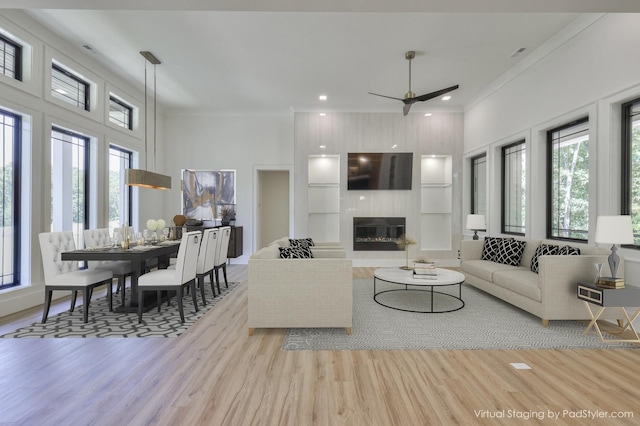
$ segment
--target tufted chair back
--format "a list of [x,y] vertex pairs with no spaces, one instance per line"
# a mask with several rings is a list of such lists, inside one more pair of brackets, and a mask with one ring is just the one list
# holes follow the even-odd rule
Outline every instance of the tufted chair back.
[[74,237],[72,232],[51,232],[49,233],[40,233],[39,238],[43,264],[45,283],[49,281],[57,275],[78,270],[78,261],[61,261],[61,253],[67,251],[72,251],[76,249]]
[[[112,241],[109,232],[109,228],[101,228],[99,229],[91,229],[83,231],[85,246],[87,248],[92,248],[110,246],[112,245]],[[92,261],[88,262],[88,266],[92,268],[101,264],[111,263],[108,261]]]

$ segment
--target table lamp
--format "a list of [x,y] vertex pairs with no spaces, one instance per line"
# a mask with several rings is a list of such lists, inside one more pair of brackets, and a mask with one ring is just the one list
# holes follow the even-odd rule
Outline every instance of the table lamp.
[[634,244],[634,238],[631,216],[627,215],[620,215],[618,216],[598,216],[595,235],[595,243],[612,244],[611,253],[608,258],[608,262],[610,267],[612,278],[615,279],[620,260],[616,252],[617,250],[616,244]]
[[466,228],[474,231],[473,240],[477,240],[480,238],[477,234],[477,230],[486,230],[485,217],[484,215],[476,214],[468,214],[466,222]]

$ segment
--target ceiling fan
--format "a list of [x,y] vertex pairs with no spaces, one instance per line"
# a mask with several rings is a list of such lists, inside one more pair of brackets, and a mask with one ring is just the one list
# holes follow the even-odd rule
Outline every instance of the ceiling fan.
[[415,58],[415,51],[408,51],[405,53],[405,57],[409,62],[409,91],[405,93],[404,98],[399,98],[368,92],[370,94],[377,96],[398,100],[402,101],[404,103],[403,110],[403,116],[407,115],[413,103],[417,102],[426,101],[445,94],[451,91],[458,89],[458,85],[453,86],[433,92],[418,96],[411,90],[411,60]]

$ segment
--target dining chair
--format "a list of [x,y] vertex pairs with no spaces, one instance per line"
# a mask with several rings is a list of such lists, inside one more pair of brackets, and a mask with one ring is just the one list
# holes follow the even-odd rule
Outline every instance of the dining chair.
[[77,261],[61,261],[61,252],[76,250],[73,232],[50,232],[39,234],[39,239],[44,270],[45,292],[45,300],[43,311],[42,323],[46,323],[54,290],[72,290],[70,313],[74,311],[78,291],[82,291],[83,305],[83,317],[84,323],[88,323],[88,308],[94,288],[103,284],[107,284],[107,292],[110,312],[113,308],[112,303],[112,286],[113,272],[106,270],[80,270]]
[[228,249],[230,237],[231,227],[227,226],[219,228],[219,234],[215,266],[214,269],[219,294],[220,292],[219,270],[222,269],[225,282],[225,285],[228,289],[228,284],[227,277],[226,268]]
[[[89,261],[88,265],[90,269],[101,270],[110,270],[113,274],[114,278],[118,280],[116,293],[121,292],[121,304],[125,305],[125,299],[126,277],[132,275],[131,264],[129,261]],[[85,246],[89,248],[107,247],[113,245],[108,228],[101,228],[99,229],[91,229],[83,231]]]
[[156,290],[158,311],[160,311],[161,305],[161,291],[176,291],[177,295],[177,301],[181,322],[185,323],[182,300],[183,288],[189,286],[191,291],[194,305],[196,312],[198,311],[195,285],[198,255],[202,238],[200,231],[191,231],[183,234],[178,252],[177,261],[175,269],[160,269],[144,274],[138,278],[138,319],[140,324],[142,322],[143,300],[143,292]]
[[203,302],[203,304],[206,304],[204,289],[204,278],[209,275],[213,294],[215,298],[215,293],[213,275],[217,251],[218,235],[219,231],[218,228],[204,229],[203,238],[198,257],[197,269],[196,274]]

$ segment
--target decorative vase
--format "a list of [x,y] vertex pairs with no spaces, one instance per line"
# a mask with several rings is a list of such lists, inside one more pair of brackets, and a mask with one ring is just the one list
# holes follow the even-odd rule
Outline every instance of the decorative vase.
[[174,224],[178,227],[182,227],[186,222],[186,217],[183,215],[175,215],[173,218],[173,220]]

